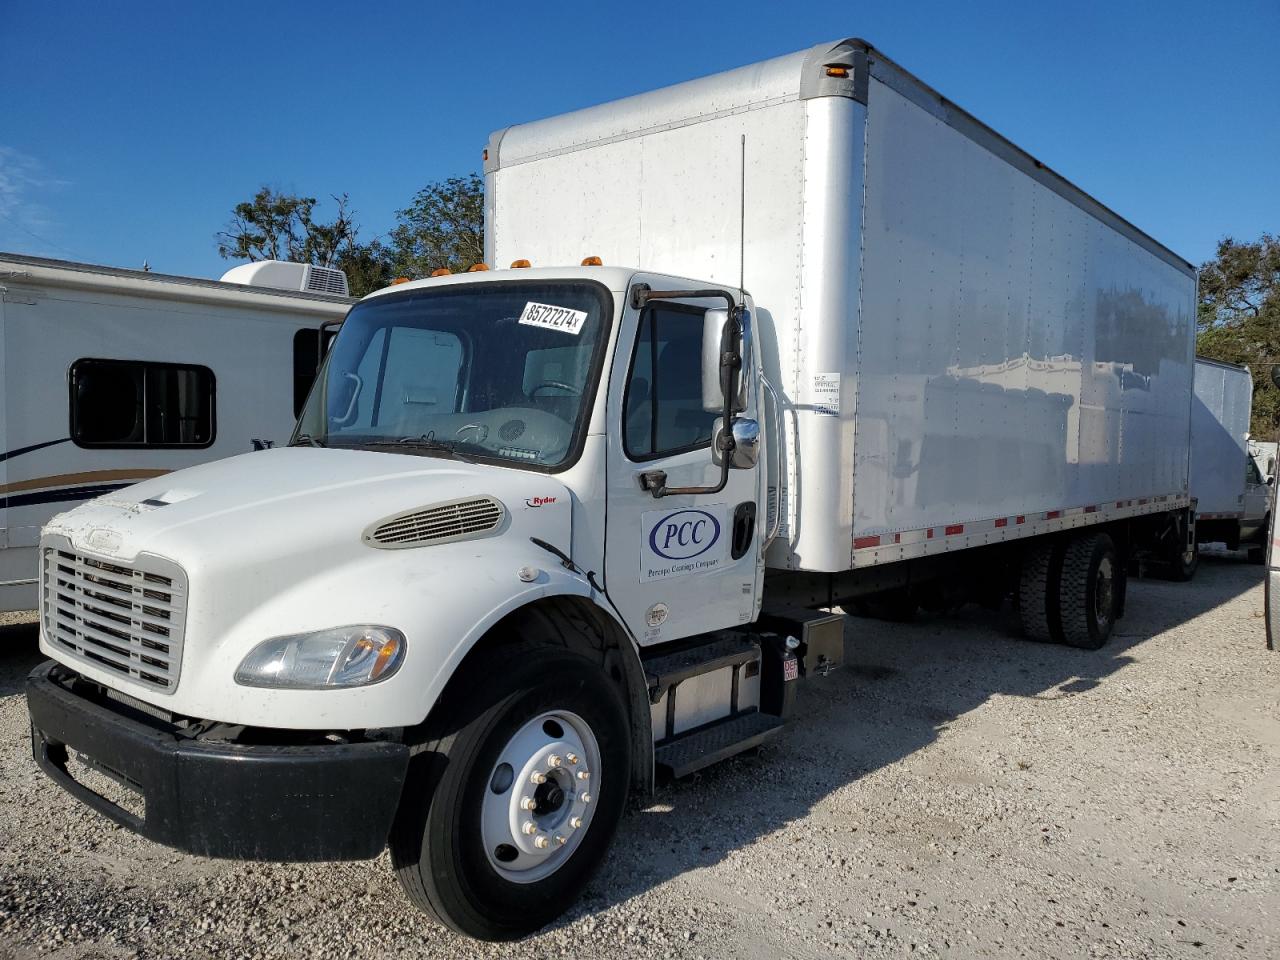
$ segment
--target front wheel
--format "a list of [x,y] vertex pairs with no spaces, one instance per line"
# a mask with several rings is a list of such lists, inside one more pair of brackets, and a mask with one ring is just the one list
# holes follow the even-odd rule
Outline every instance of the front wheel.
[[484,940],[512,940],[541,928],[569,907],[602,861],[622,814],[629,784],[630,742],[625,710],[612,683],[595,664],[561,649],[521,647],[515,657],[503,657],[491,670],[459,679],[427,724],[414,755],[390,845],[397,876],[411,902],[457,932]]

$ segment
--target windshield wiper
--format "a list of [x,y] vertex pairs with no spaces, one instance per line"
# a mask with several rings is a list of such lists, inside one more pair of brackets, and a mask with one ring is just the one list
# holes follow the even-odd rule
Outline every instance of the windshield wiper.
[[309,434],[303,433],[296,436],[290,441],[289,446],[299,446],[304,444],[316,447],[323,447],[326,445]]
[[361,441],[361,445],[368,446],[385,446],[405,448],[424,451],[442,452],[463,462],[470,463],[475,462],[458,451],[459,442],[440,440],[429,434],[420,436],[406,436],[395,440],[388,438],[384,439],[372,438]]

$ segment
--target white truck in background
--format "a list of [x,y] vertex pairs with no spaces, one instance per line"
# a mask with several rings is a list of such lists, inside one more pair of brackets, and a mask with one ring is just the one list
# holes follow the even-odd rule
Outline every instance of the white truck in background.
[[[1246,367],[1197,356],[1195,363],[1194,388],[1191,421],[1191,492],[1196,501],[1196,535],[1198,544],[1220,542],[1232,551],[1247,545],[1249,562],[1262,563],[1265,557],[1272,471],[1259,468],[1260,461],[1265,469],[1268,459],[1268,449],[1249,440],[1253,387],[1252,373]],[[1269,458],[1274,469],[1274,450]]]
[[[1097,649],[1123,611],[1127,559],[1186,564],[1195,544],[1187,476],[1196,290],[1194,268],[860,40],[847,40],[494,134],[486,153],[486,260],[513,266],[407,283],[367,296],[348,313],[288,447],[200,466],[88,503],[51,521],[42,540],[41,648],[50,658],[27,682],[35,758],[50,777],[104,815],[156,841],[201,855],[278,860],[370,859],[387,847],[408,898],[453,929],[490,940],[521,937],[566,910],[604,856],[629,794],[770,740],[790,716],[797,682],[826,675],[843,660],[842,619],[829,608],[867,597],[900,613],[972,599],[1017,601],[1027,637]],[[78,774],[87,764],[123,785],[119,797],[94,792]]]
[[341,270],[268,260],[233,268],[217,281],[0,253],[0,538],[0,611],[31,610],[38,606],[38,544],[41,528],[57,511],[142,480],[288,438],[321,359],[319,324],[339,322],[352,302]]

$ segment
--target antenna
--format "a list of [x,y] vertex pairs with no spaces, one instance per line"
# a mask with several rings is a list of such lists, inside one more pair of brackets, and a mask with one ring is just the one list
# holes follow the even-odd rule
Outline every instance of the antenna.
[[739,287],[743,305],[745,304],[745,175],[746,137],[745,133],[741,135],[740,181],[740,282]]

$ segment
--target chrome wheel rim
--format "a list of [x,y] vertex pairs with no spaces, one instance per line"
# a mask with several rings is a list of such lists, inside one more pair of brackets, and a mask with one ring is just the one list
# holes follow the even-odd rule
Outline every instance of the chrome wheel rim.
[[588,724],[578,715],[565,711],[547,711],[525,723],[504,745],[485,785],[481,816],[482,841],[490,864],[500,876],[517,883],[532,883],[551,875],[569,860],[587,832],[597,804],[596,798],[600,785],[600,753],[598,743]]
[[1098,627],[1104,627],[1110,622],[1113,604],[1114,581],[1112,563],[1110,556],[1104,556],[1099,563],[1095,578],[1094,601],[1094,616]]

